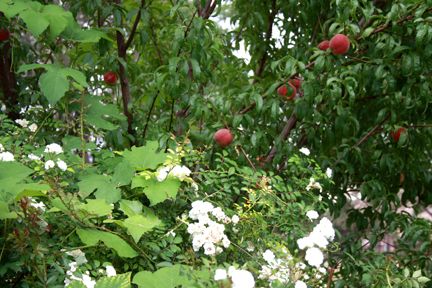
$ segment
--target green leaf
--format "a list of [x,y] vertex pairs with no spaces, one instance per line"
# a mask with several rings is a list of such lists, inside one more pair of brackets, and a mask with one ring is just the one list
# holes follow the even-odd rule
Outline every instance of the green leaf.
[[148,271],[142,271],[137,273],[134,277],[132,282],[140,287],[151,288],[173,288],[186,285],[191,285],[192,283],[189,276],[192,272],[191,267],[183,265],[173,265],[175,266],[165,267],[160,269],[153,273]]
[[104,277],[98,280],[95,286],[95,288],[126,288],[131,287],[131,272],[127,273],[121,274],[114,276],[108,277]]
[[15,199],[17,195],[25,189],[26,184],[22,184],[20,183],[30,175],[34,171],[27,167],[17,162],[0,162],[0,201],[7,203]]
[[50,23],[46,20],[43,14],[37,11],[31,10],[26,10],[22,12],[19,15],[24,22],[27,26],[27,27],[35,37],[37,37],[43,32],[46,30]]
[[126,200],[122,199],[120,202],[120,210],[124,213],[129,217],[130,217],[134,216],[138,214],[142,214],[143,206],[143,204],[142,203],[138,201],[134,201]]
[[61,72],[65,77],[70,77],[74,79],[77,83],[83,87],[87,87],[88,85],[86,80],[86,76],[80,71],[70,68],[64,68],[60,70],[62,71]]
[[[66,14],[71,12],[67,12],[59,6],[55,5],[46,5],[43,9],[43,14],[45,18],[49,23],[50,35],[51,39],[53,39],[58,36],[58,35],[64,31],[68,23],[67,17]],[[69,16],[72,17],[72,14]]]
[[126,121],[125,116],[121,113],[116,105],[110,104],[104,104],[100,102],[100,98],[96,96],[86,95],[84,100],[86,104],[86,114],[85,121],[97,128],[108,130],[114,130],[118,128],[118,125],[114,125],[109,121],[114,120]]
[[130,184],[133,176],[135,175],[135,170],[130,166],[129,162],[124,160],[117,165],[114,170],[114,173],[112,177],[112,181],[115,185],[120,186],[122,186]]
[[14,212],[10,212],[9,209],[8,204],[2,201],[0,201],[0,220],[7,219],[12,219],[17,218],[17,214]]
[[103,199],[88,199],[86,204],[82,204],[79,206],[77,208],[85,211],[92,215],[95,215],[99,217],[104,216],[111,214],[113,207],[114,206],[109,204]]
[[160,182],[153,178],[147,179],[142,176],[137,176],[132,179],[132,188],[142,187],[145,195],[149,198],[150,202],[150,206],[160,203],[169,198],[175,198],[181,183],[177,178],[168,177],[165,181]]
[[151,215],[142,216],[144,215],[138,215],[132,216],[123,221],[124,222],[124,226],[126,227],[136,243],[138,243],[140,238],[144,233],[149,231],[155,227],[161,224],[161,222],[155,215],[149,214]]
[[132,258],[138,256],[137,252],[131,248],[129,244],[118,236],[111,233],[97,230],[89,229],[81,229],[77,228],[77,233],[83,243],[90,246],[95,246],[99,241],[103,242],[106,246],[115,250],[119,256],[127,258]]
[[4,13],[7,18],[10,18],[16,15],[22,11],[29,8],[28,2],[18,0],[16,1],[0,1],[0,11]]
[[114,203],[121,199],[121,191],[117,188],[115,184],[111,182],[111,177],[106,175],[89,174],[81,177],[80,178],[81,181],[78,183],[79,191],[80,196],[84,199],[86,198],[95,191],[96,198],[105,200],[109,203]]
[[130,163],[132,167],[138,170],[155,169],[164,162],[167,156],[166,154],[161,152],[157,152],[159,146],[156,141],[149,141],[146,145],[141,147],[137,147],[133,146],[131,150],[125,150],[123,153],[123,157]]
[[69,83],[65,76],[60,73],[59,74],[59,70],[53,70],[45,73],[40,76],[39,83],[40,87],[44,95],[47,99],[50,104],[54,105],[64,96],[66,92],[69,88]]

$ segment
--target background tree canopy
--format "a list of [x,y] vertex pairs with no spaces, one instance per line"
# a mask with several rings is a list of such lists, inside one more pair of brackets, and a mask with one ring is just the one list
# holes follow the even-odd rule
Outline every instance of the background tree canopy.
[[[17,153],[40,151],[48,143],[62,143],[64,151],[74,151],[64,160],[77,166],[63,183],[60,178],[45,178],[43,164],[33,168],[36,175],[20,166],[3,167],[24,176],[14,182],[12,174],[5,174],[0,204],[10,213],[20,209],[17,201],[25,196],[42,196],[47,191],[57,197],[50,205],[75,221],[77,232],[75,239],[91,246],[99,241],[132,257],[140,251],[128,242],[138,243],[142,235],[160,224],[158,219],[182,213],[192,194],[178,200],[176,207],[155,208],[167,199],[177,197],[180,181],[160,182],[146,178],[145,170],[153,171],[167,160],[165,153],[183,143],[189,153],[179,155],[194,173],[192,182],[200,182],[206,194],[217,189],[234,190],[228,197],[216,197],[221,205],[235,209],[239,203],[249,203],[251,196],[245,197],[242,188],[270,176],[275,187],[284,186],[277,194],[286,202],[303,202],[304,208],[286,208],[289,212],[302,211],[309,205],[324,205],[320,209],[336,219],[343,239],[331,265],[341,276],[326,276],[326,286],[347,287],[392,287],[388,279],[396,270],[388,266],[386,255],[362,253],[361,245],[351,244],[369,238],[371,249],[388,234],[396,234],[400,242],[394,257],[400,257],[400,267],[409,267],[399,275],[410,275],[417,268],[426,276],[432,276],[430,224],[413,217],[432,204],[432,0],[302,0],[193,0],[109,0],[74,0],[56,1],[0,0],[0,97],[2,108],[0,139],[5,147]],[[121,225],[133,237],[125,240],[107,230],[90,230],[80,217],[83,210],[101,216],[111,213],[113,203],[130,218]],[[333,171],[332,182],[322,181],[326,195],[311,201],[284,195],[306,186],[310,176],[321,177],[328,167]],[[317,47],[320,42],[331,39],[336,34],[345,34],[350,42],[350,50],[341,56]],[[235,141],[224,149],[214,143],[213,135],[219,128],[229,128]],[[295,79],[301,80],[295,99],[288,100],[277,93],[277,88]],[[31,135],[17,133],[15,120],[24,118],[38,125]],[[137,214],[130,212],[123,201],[136,200],[135,189],[144,189],[139,199],[146,207]],[[303,146],[309,149],[314,160],[304,167],[292,159]],[[82,203],[72,208],[63,203],[67,190],[78,191]],[[7,240],[12,236],[14,226],[5,220],[2,251],[14,250]],[[156,270],[159,266],[137,261],[122,271]],[[393,287],[418,287],[421,281],[397,280]],[[355,210],[349,205],[355,193],[367,205]],[[402,214],[396,208],[409,205],[411,216]],[[168,258],[160,261],[188,264],[185,259]],[[7,264],[0,275],[9,275],[15,268]],[[32,267],[34,259],[21,260],[15,263]],[[293,220],[281,208],[275,215]],[[146,271],[140,279],[157,276]],[[173,285],[187,285],[181,277]],[[22,280],[4,276],[17,285]],[[0,219],[13,219],[15,214],[7,214]],[[81,213],[70,212],[79,206]],[[95,197],[84,202],[94,191]],[[147,205],[158,212],[147,211]],[[281,228],[280,233],[292,233]],[[164,191],[156,195],[150,191]],[[178,273],[179,266],[171,266]]]

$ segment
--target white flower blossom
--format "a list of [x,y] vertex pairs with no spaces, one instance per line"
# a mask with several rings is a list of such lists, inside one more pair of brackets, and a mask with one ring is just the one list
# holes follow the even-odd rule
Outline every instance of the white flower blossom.
[[214,280],[217,281],[223,280],[227,279],[227,273],[225,269],[219,269],[221,268],[217,269],[216,269],[214,277]]
[[35,155],[31,153],[31,154],[28,155],[28,158],[31,160],[41,160],[41,157]]
[[328,178],[332,178],[333,174],[333,172],[331,168],[327,168],[325,174],[326,174]]
[[0,155],[0,161],[6,162],[10,162],[15,160],[14,157],[15,156],[11,153],[6,151],[7,152],[1,152]]
[[34,124],[31,124],[28,128],[30,131],[34,133],[38,128],[37,124],[33,123]]
[[323,190],[323,189],[320,183],[316,181],[315,180],[314,178],[310,178],[310,181],[306,188],[307,192],[308,191],[311,189],[319,189],[321,193]]
[[297,240],[297,244],[300,250],[304,250],[305,248],[309,248],[313,247],[314,243],[312,239],[309,237],[304,237]]
[[235,215],[233,215],[231,219],[232,222],[235,226],[239,221],[240,220],[239,216]]
[[112,277],[117,275],[116,272],[115,268],[113,266],[109,265],[107,266],[106,267],[106,273],[108,277]]
[[3,152],[4,151],[4,147],[1,143],[0,145],[0,152]]
[[307,288],[307,287],[306,283],[300,280],[298,280],[297,282],[296,280],[295,287],[296,288]]
[[216,248],[214,244],[210,242],[206,242],[203,247],[204,249],[204,254],[207,255],[212,256],[216,254]]
[[252,273],[246,270],[241,270],[233,269],[235,270],[231,270],[231,274],[230,274],[232,282],[232,288],[253,288],[255,285],[255,281],[253,276]]
[[185,166],[181,166],[177,165],[175,166],[174,166],[170,172],[170,176],[171,175],[177,178],[181,181],[182,181],[190,175],[191,173],[190,169]]
[[263,254],[263,257],[266,262],[270,264],[274,262],[275,260],[275,255],[271,250],[267,249]]
[[334,241],[333,240],[335,236],[335,231],[333,227],[333,225],[329,219],[325,217],[323,217],[320,221],[318,225],[314,228],[314,231],[316,231],[320,233],[326,238],[330,241]]
[[53,143],[48,145],[47,145],[44,151],[45,153],[49,153],[58,154],[63,153],[63,149],[62,148],[59,144]]
[[169,173],[170,167],[162,167],[158,169],[156,173],[156,177],[159,182],[160,182],[164,181],[167,177]]
[[312,210],[311,210],[307,212],[306,215],[310,220],[314,220],[318,218],[319,216],[319,215],[316,211]]
[[47,160],[49,161],[46,161],[44,166],[46,171],[47,170],[48,170],[55,167],[55,162],[51,160]]
[[[227,249],[230,245],[230,241],[224,232],[225,228],[224,224],[228,224],[231,220],[219,207],[215,207],[210,203],[199,200],[192,203],[192,208],[189,212],[189,218],[198,222],[188,224],[187,232],[192,236],[192,246],[194,251],[199,251],[203,247],[205,255],[217,255],[223,251],[222,247]],[[217,221],[221,222],[223,223],[218,223]],[[218,220],[214,221],[214,219]]]
[[18,119],[14,121],[22,127],[25,128],[27,128],[29,124],[29,121],[25,119]]
[[321,264],[322,264],[324,260],[324,256],[321,250],[315,247],[311,247],[313,248],[308,248],[306,251],[305,259],[308,263],[308,264],[317,268],[319,268]]
[[96,281],[91,278],[88,274],[83,274],[82,277],[82,283],[88,288],[94,288],[96,284]]
[[310,150],[308,148],[304,147],[298,150],[300,151],[300,152],[307,156],[311,155],[310,154]]
[[56,163],[59,169],[63,171],[66,171],[68,166],[67,165],[63,160],[58,159]]
[[46,209],[46,207],[44,203],[42,202],[38,202],[33,199],[30,197],[29,197],[31,201],[30,204],[30,206],[35,207],[33,208],[39,209],[43,211],[47,210]]

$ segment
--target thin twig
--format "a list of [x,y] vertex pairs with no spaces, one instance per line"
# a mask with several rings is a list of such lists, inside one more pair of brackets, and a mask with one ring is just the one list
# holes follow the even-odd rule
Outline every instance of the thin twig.
[[390,118],[390,113],[388,113],[386,117],[378,124],[372,129],[364,136],[354,145],[354,147],[358,147],[359,146],[369,138],[378,132],[383,124]]
[[253,163],[247,155],[242,146],[240,145],[236,146],[238,147],[248,162],[251,167],[252,167],[255,172],[257,171],[255,165]]

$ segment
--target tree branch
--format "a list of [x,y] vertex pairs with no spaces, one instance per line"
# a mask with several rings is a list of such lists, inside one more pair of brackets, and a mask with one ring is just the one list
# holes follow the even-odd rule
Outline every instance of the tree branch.
[[[297,118],[294,112],[293,112],[291,116],[287,121],[279,137],[280,141],[283,141],[287,139],[290,133],[295,126],[297,122]],[[271,163],[275,156],[277,152],[276,143],[275,143],[265,160],[265,163]]]
[[7,110],[7,114],[10,119],[15,120],[19,118],[18,103],[18,92],[16,79],[14,71],[12,69],[12,64],[10,52],[11,47],[9,42],[5,42],[0,50],[0,84],[2,89],[3,95],[3,102],[5,103]]
[[268,17],[268,24],[267,28],[265,41],[266,47],[261,58],[259,62],[259,66],[257,68],[255,72],[255,77],[256,77],[252,83],[256,83],[261,76],[264,70],[265,65],[268,57],[267,51],[270,40],[272,36],[272,30],[275,17],[277,12],[276,5],[276,0],[273,0],[271,10]]
[[390,118],[391,114],[389,112],[386,117],[378,124],[364,136],[354,145],[354,147],[358,147],[359,146],[372,136],[378,132],[383,124]]
[[124,49],[126,49],[127,50],[129,48],[132,41],[136,32],[137,27],[141,18],[141,11],[145,5],[145,0],[142,0],[141,3],[140,7],[134,22],[132,27],[131,32],[128,39],[127,40]]

